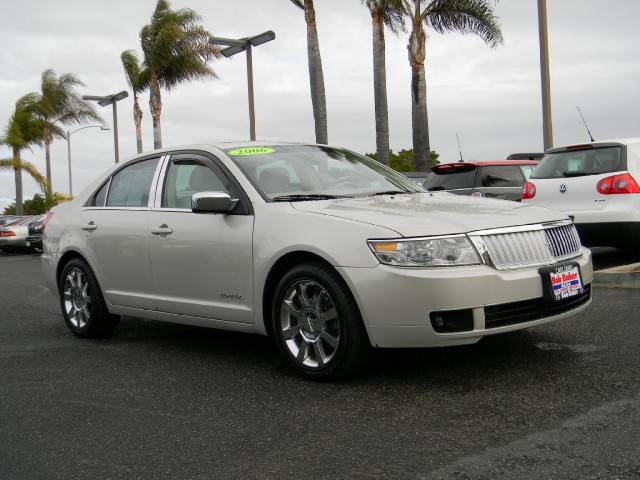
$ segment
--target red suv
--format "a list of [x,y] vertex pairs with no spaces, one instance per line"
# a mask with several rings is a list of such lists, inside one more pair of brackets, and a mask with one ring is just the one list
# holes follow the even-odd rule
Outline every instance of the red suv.
[[437,165],[432,168],[433,175],[428,178],[425,184],[426,189],[430,191],[442,190],[457,194],[479,196],[508,200],[520,201],[523,186],[539,162],[527,160],[508,160],[504,161],[489,161],[449,163]]

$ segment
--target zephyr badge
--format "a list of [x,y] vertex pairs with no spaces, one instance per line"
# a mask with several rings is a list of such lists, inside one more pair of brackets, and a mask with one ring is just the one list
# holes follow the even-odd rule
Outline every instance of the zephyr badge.
[[561,193],[566,193],[567,189],[567,185],[563,183],[563,184],[560,185],[560,189],[559,187]]

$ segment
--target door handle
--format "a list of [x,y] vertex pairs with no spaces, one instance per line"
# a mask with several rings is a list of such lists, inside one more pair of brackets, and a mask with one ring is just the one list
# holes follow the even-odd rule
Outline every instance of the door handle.
[[168,235],[174,232],[173,231],[167,224],[163,224],[158,227],[153,228],[151,229],[151,233],[155,235]]
[[89,223],[81,226],[81,229],[87,231],[92,231],[97,229],[97,225],[93,222],[95,221],[90,221]]

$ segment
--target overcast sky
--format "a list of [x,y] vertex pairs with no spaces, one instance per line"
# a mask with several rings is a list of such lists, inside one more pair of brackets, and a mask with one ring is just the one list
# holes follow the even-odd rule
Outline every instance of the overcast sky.
[[[460,138],[465,159],[500,159],[515,151],[541,151],[542,145],[536,0],[504,0],[495,7],[503,27],[505,44],[493,50],[476,37],[428,32],[426,70],[431,144],[445,162],[457,160],[456,132]],[[640,0],[548,0],[554,134],[556,146],[588,139],[575,108],[579,103],[596,139],[640,135],[640,28]],[[150,19],[155,0],[55,0],[23,0],[19,2],[1,1],[0,38],[0,128],[4,128],[17,98],[28,92],[38,90],[41,72],[52,67],[57,73],[74,72],[87,84],[81,93],[106,94],[127,88],[118,55],[122,50],[139,47],[138,31]],[[202,14],[204,26],[217,36],[239,37],[274,29],[278,39],[255,50],[254,61],[256,92],[257,135],[259,139],[314,141],[314,131],[308,79],[304,14],[287,0],[173,0],[173,7],[190,7]],[[316,11],[327,95],[330,142],[362,152],[375,151],[375,139],[370,16],[359,0],[316,0]],[[243,55],[218,61],[214,67],[220,79],[185,84],[163,95],[162,125],[164,145],[248,139],[245,67]],[[387,64],[391,146],[395,150],[411,147],[410,71],[406,53],[407,34],[387,34]],[[89,128],[73,136],[74,188],[77,192],[113,163],[113,133]],[[124,159],[136,152],[131,98],[119,103],[120,147]],[[52,149],[54,191],[68,192],[66,141],[55,140]],[[153,148],[147,94],[142,97],[144,147]],[[13,175],[0,174],[0,198],[14,197]],[[44,172],[44,151],[36,149],[23,155]],[[32,180],[25,180],[25,194],[30,196],[38,190]],[[111,109],[100,109],[110,126]],[[0,157],[8,157],[8,150],[0,148]]]

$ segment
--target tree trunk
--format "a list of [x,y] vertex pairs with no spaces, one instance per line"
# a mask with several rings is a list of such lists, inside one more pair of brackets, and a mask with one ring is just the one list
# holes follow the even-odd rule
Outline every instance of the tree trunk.
[[307,43],[310,83],[312,102],[315,124],[316,143],[321,144],[328,144],[326,99],[321,58],[319,49],[319,45],[313,0],[304,0],[305,18],[307,25]]
[[134,111],[133,113],[136,133],[137,153],[143,153],[142,137],[141,126],[142,117],[143,115],[139,105],[137,94],[134,91]]
[[162,137],[160,120],[162,105],[160,87],[157,74],[156,69],[152,69],[150,83],[150,97],[149,102],[153,123],[154,149],[162,148]]
[[45,133],[44,143],[45,145],[46,174],[46,190],[45,195],[50,195],[52,192],[52,180],[51,163],[50,146],[52,142],[51,134]]
[[413,137],[414,165],[415,171],[426,171],[430,163],[430,151],[426,91],[425,66],[424,68],[426,35],[423,29],[420,14],[413,21],[413,28],[410,36],[408,50],[410,63],[412,71],[411,90],[412,88],[412,121]]
[[384,26],[382,12],[378,9],[371,10],[372,18],[373,42],[373,65],[374,87],[375,113],[377,158],[382,164],[389,165],[389,135],[388,112],[386,81],[386,72],[385,49]]
[[[23,198],[22,175],[22,171],[17,164],[14,170],[15,179],[16,209],[16,215],[23,215]],[[14,162],[21,163],[20,150],[14,147],[13,150],[13,154]]]

